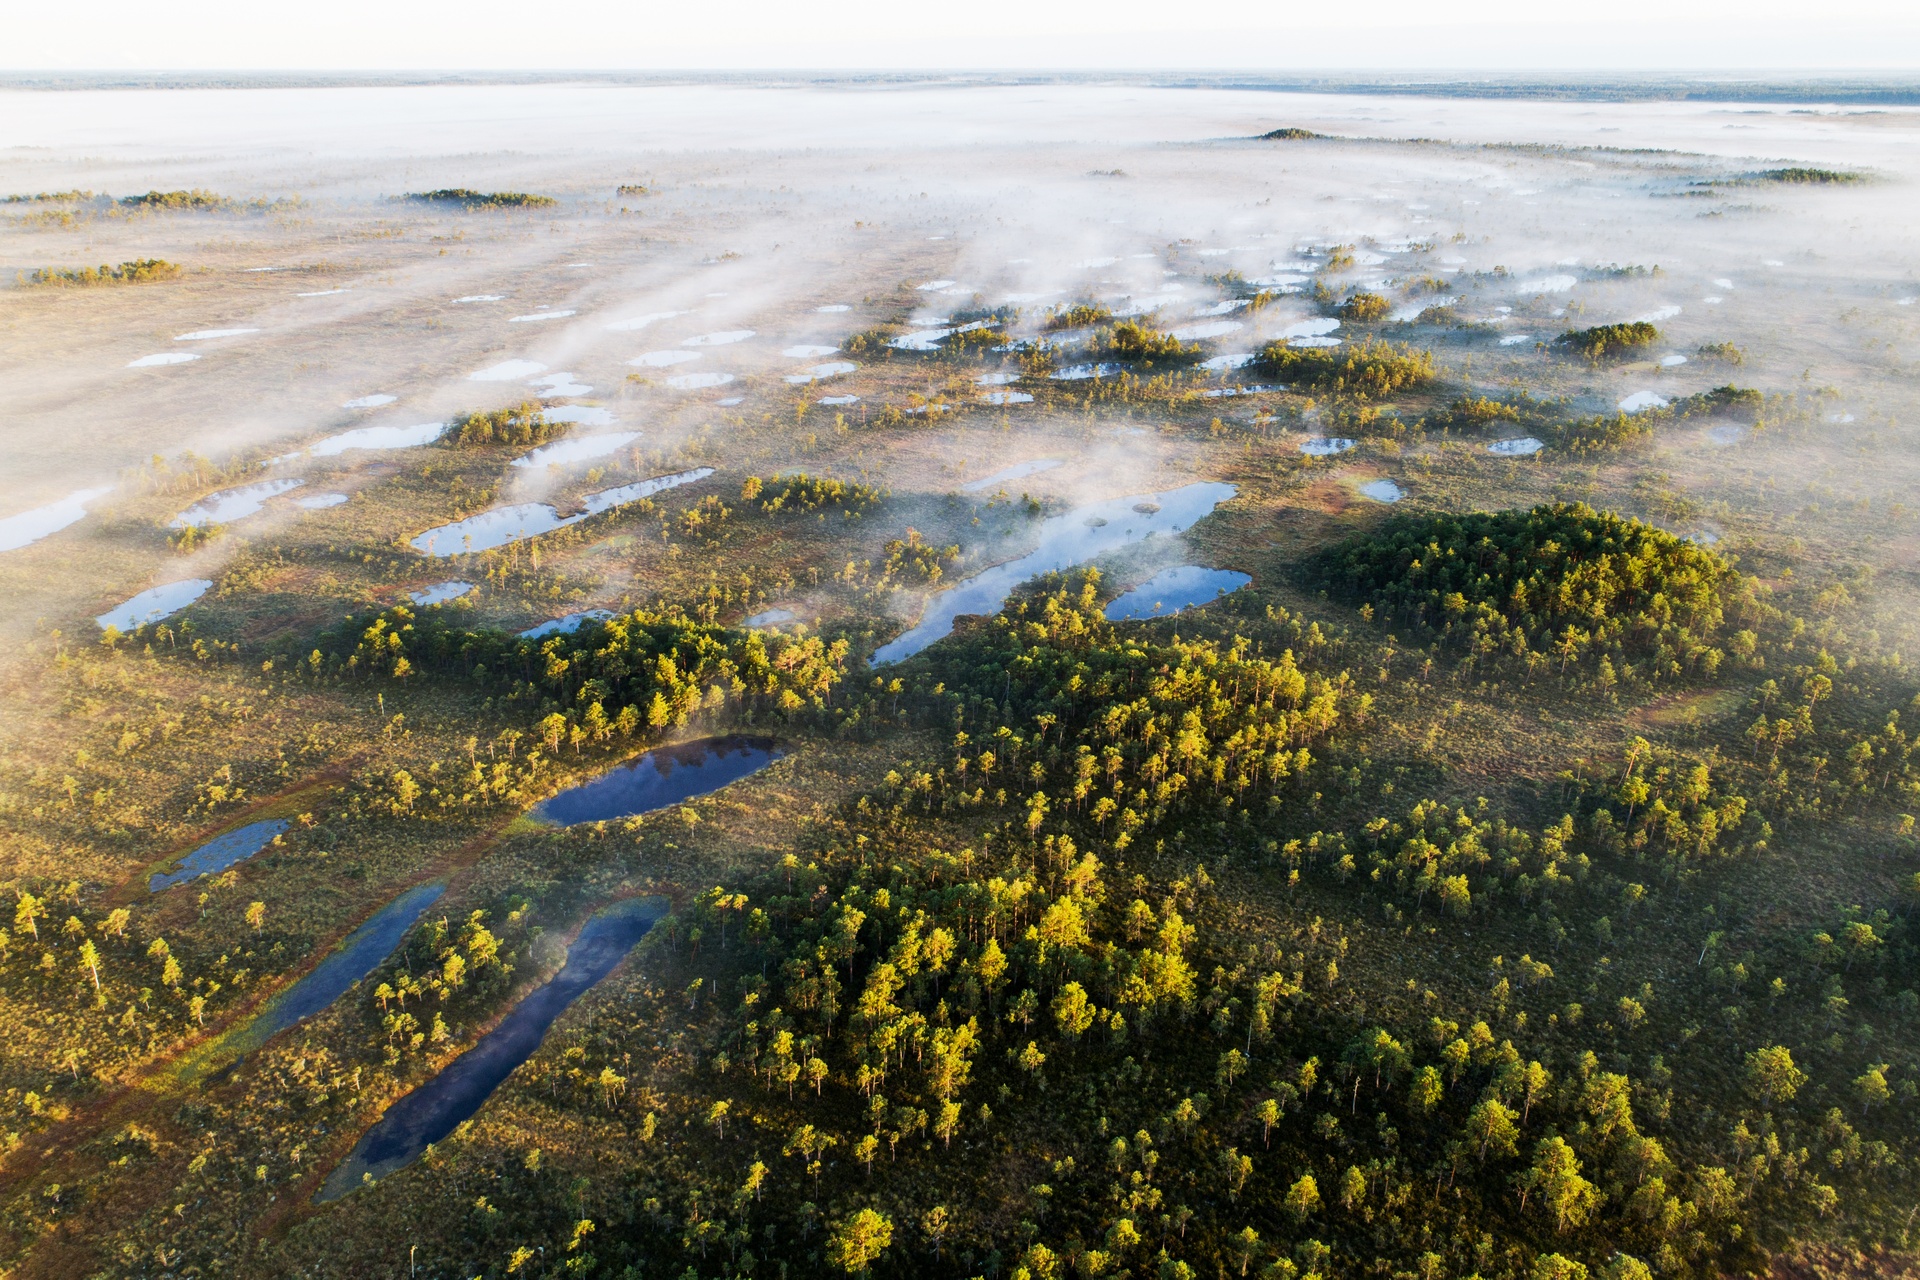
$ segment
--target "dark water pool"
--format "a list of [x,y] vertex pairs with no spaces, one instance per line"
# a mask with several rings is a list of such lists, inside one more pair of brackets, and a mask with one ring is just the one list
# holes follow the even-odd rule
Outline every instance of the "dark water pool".
[[589,920],[569,950],[566,963],[555,977],[526,996],[492,1031],[433,1078],[392,1104],[322,1187],[318,1200],[331,1201],[364,1184],[366,1178],[378,1179],[418,1158],[429,1144],[440,1142],[476,1113],[501,1083],[538,1049],[551,1025],[573,1002],[613,970],[668,909],[662,899],[630,899],[608,908]]
[[537,805],[532,812],[534,819],[561,825],[616,819],[654,811],[716,790],[768,766],[783,754],[773,739],[734,735],[660,747],[589,781],[563,791]]

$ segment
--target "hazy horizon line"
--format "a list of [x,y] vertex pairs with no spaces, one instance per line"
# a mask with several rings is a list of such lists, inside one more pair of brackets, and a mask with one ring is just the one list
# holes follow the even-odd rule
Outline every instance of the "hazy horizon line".
[[581,82],[642,85],[703,83],[916,84],[1052,84],[1134,82],[1153,87],[1231,89],[1245,91],[1394,94],[1580,100],[1693,100],[1895,105],[1920,105],[1920,70],[1755,67],[1742,69],[1704,68],[1696,71],[1563,69],[1357,68],[1334,71],[1129,67],[1036,69],[956,68],[794,68],[505,68],[323,69],[233,68],[122,70],[0,69],[0,89],[52,91],[191,89],[501,86]]

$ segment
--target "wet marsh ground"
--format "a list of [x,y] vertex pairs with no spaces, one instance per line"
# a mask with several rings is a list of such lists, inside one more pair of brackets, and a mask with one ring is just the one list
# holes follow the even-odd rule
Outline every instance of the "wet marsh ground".
[[[178,135],[102,149],[82,129],[93,102],[46,126],[49,150],[0,159],[4,191],[218,187],[237,197],[300,197],[264,212],[112,215],[60,204],[0,206],[0,274],[160,256],[188,268],[180,280],[82,289],[11,288],[0,327],[4,517],[108,484],[83,521],[0,557],[0,887],[52,905],[1,956],[0,1265],[21,1275],[346,1272],[395,1263],[472,1153],[544,1151],[581,1179],[619,1176],[551,1096],[602,1017],[639,1029],[659,1107],[680,1098],[707,1024],[680,941],[655,939],[561,1020],[548,1045],[439,1156],[322,1211],[307,1201],[386,1104],[455,1058],[565,956],[554,944],[609,899],[655,892],[675,901],[779,867],[906,759],[938,756],[941,728],[893,722],[880,739],[791,726],[792,754],[723,792],[641,820],[550,831],[514,821],[533,802],[638,747],[558,748],[512,802],[433,808],[474,770],[527,761],[525,708],[444,680],[305,679],[300,665],[338,623],[450,578],[477,584],[443,613],[513,631],[584,609],[676,606],[722,624],[777,606],[852,647],[850,692],[873,683],[863,658],[912,624],[927,593],[1028,552],[1038,522],[1087,503],[1214,480],[1238,492],[1198,528],[1099,560],[1114,593],[1181,562],[1247,572],[1264,600],[1324,629],[1379,702],[1359,752],[1422,792],[1544,815],[1560,774],[1640,733],[1746,752],[1742,694],[1592,701],[1555,684],[1425,670],[1426,654],[1297,584],[1305,559],[1393,515],[1584,501],[1687,534],[1703,529],[1823,628],[1877,652],[1915,648],[1920,454],[1913,431],[1920,252],[1906,219],[1915,118],[1636,107],[1564,111],[1206,93],[1133,104],[976,91],[973,132],[908,133],[871,97],[858,110],[790,95],[673,99],[694,140],[475,138],[473,122],[422,133],[409,154],[362,154],[369,102],[326,129],[271,113],[259,136]],[[1340,398],[1290,392],[1203,399],[1258,373],[1157,366],[1123,381],[979,383],[1021,369],[1019,351],[889,349],[883,339],[1030,294],[1007,337],[1036,336],[1046,306],[1158,297],[1163,327],[1290,275],[1204,354],[1239,353],[1328,309],[1308,288],[1459,298],[1454,321],[1340,328],[1433,350],[1437,384],[1357,407],[1384,415],[1344,428]],[[367,984],[202,1087],[171,1079],[180,1056],[262,1007],[397,893],[446,876],[429,919],[484,917],[515,967],[398,1030]],[[1748,439],[1716,446],[1710,417],[1662,422],[1630,449],[1494,458],[1485,444],[1523,429],[1424,427],[1460,395],[1533,399],[1563,416],[1604,414],[1641,389],[1674,399],[1732,381],[1772,396]],[[605,456],[529,475],[516,448],[434,445],[269,463],[343,429],[436,422],[541,395],[529,379],[565,371],[591,390],[548,400],[602,410],[638,440]],[[1780,932],[1889,895],[1913,857],[1874,817],[1778,844],[1758,917]],[[491,553],[429,559],[407,545],[421,531],[507,503],[546,502],[569,515],[587,493],[699,466],[712,477]],[[1526,943],[1524,929],[1459,942],[1355,920],[1363,1003],[1393,1009],[1408,971],[1468,1004],[1462,974]],[[292,822],[282,841],[225,874],[143,898],[147,872],[223,831],[271,816]],[[1560,331],[1677,308],[1650,359],[1591,365],[1542,346]],[[192,576],[216,585],[181,616],[108,648],[91,618],[144,588]],[[1344,890],[1250,878],[1237,891],[1260,930],[1350,909]],[[168,524],[209,494],[279,476],[307,483],[200,542]],[[386,200],[432,181],[552,193],[558,209],[458,213]],[[876,496],[770,512],[742,486],[797,471],[873,486]],[[1746,176],[1780,157],[1872,172],[1873,182],[1833,189],[1756,184]],[[857,371],[798,386],[785,347],[844,347]],[[793,101],[827,136],[757,141],[742,123]],[[193,363],[127,368],[215,326],[259,331],[191,342]],[[1041,458],[1062,464],[971,494],[965,483]],[[1294,144],[1250,140],[1280,122],[1345,136]],[[1313,460],[1298,445],[1311,434],[1356,435],[1353,451]],[[667,374],[730,372],[726,385],[680,393]],[[470,378],[509,359],[543,366],[509,383]],[[636,1100],[605,1108],[626,1143],[641,1123]],[[76,962],[81,934],[104,956],[98,989]],[[1354,489],[1380,478],[1405,494],[1390,508]],[[655,349],[699,354],[668,369],[631,363]],[[900,557],[914,533],[952,559]],[[333,491],[348,502],[307,512],[294,499]],[[306,138],[322,159],[296,164],[281,148]],[[1700,353],[1719,342],[1746,353],[1738,366]],[[1012,386],[1033,404],[981,403]],[[1651,936],[1640,969],[1669,963]],[[571,317],[514,324],[543,305]],[[687,345],[750,328],[748,341]]]

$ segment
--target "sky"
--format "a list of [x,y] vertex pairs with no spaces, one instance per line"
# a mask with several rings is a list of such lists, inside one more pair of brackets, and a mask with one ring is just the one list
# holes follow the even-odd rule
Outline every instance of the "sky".
[[1920,70],[1920,4],[1907,0],[1614,0],[1579,6],[1528,0],[1371,0],[1358,6],[1307,0],[972,0],[962,6],[918,0],[546,0],[329,0],[325,4],[279,5],[250,0],[92,0],[83,4],[19,4],[8,13],[0,70],[693,70],[1180,69],[1294,71],[1391,69],[1523,71]]

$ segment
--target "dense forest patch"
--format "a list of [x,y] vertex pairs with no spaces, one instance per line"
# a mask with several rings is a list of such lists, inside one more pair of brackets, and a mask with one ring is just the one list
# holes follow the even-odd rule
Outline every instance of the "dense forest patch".
[[1597,326],[1581,330],[1569,330],[1555,340],[1555,345],[1580,355],[1593,362],[1620,356],[1651,345],[1659,340],[1661,334],[1654,324],[1643,320],[1626,323]]
[[[879,733],[937,723],[944,738],[909,732],[888,775],[839,809],[778,864],[689,895],[657,930],[644,970],[597,1017],[531,1062],[517,1091],[493,1104],[513,1119],[379,1195],[477,1206],[472,1218],[414,1215],[423,1258],[473,1268],[552,1253],[613,1274],[675,1276],[723,1262],[737,1275],[779,1260],[800,1273],[1061,1276],[1348,1275],[1677,1278],[1764,1270],[1771,1251],[1842,1207],[1893,1226],[1906,1207],[1875,1187],[1907,1176],[1897,1104],[1912,1084],[1821,1027],[1852,999],[1893,1021],[1912,1016],[1909,931],[1886,910],[1848,911],[1805,930],[1730,946],[1717,913],[1677,924],[1674,877],[1646,863],[1745,849],[1762,827],[1695,761],[1639,742],[1619,771],[1575,781],[1594,793],[1561,820],[1530,828],[1476,803],[1416,802],[1331,827],[1324,797],[1355,772],[1373,711],[1320,629],[1277,611],[1236,620],[1264,639],[1104,620],[1097,575],[1051,581],[917,659],[904,683],[852,694]],[[427,993],[492,937],[477,921],[417,937],[404,968]],[[608,1134],[632,1157],[617,1179],[571,1175]],[[1504,941],[1484,972],[1456,973],[1463,942],[1491,928]],[[360,1005],[371,1040],[390,1018],[377,987]]]
[[1329,590],[1363,602],[1382,622],[1415,627],[1477,655],[1522,658],[1532,667],[1606,663],[1610,678],[1623,670],[1655,680],[1716,671],[1728,653],[1751,659],[1759,642],[1753,629],[1770,615],[1760,589],[1715,552],[1638,521],[1574,504],[1495,513],[1395,517],[1373,532],[1328,551],[1313,565],[1312,576]]
[[499,410],[471,412],[456,417],[439,442],[450,448],[482,447],[498,445],[525,446],[540,444],[564,434],[569,424],[551,422],[546,419],[541,406],[535,401],[525,401]]
[[1388,299],[1379,294],[1366,291],[1356,291],[1345,299],[1336,309],[1335,314],[1348,323],[1369,324],[1384,321],[1391,314],[1392,306]]
[[1260,369],[1299,388],[1350,396],[1356,399],[1377,399],[1424,385],[1435,377],[1436,367],[1431,351],[1370,339],[1359,344],[1336,347],[1296,347],[1281,339],[1260,350],[1256,363]]
[[1098,357],[1126,361],[1192,364],[1201,358],[1202,350],[1197,344],[1186,342],[1167,332],[1133,320],[1123,320],[1098,335],[1092,348]]

